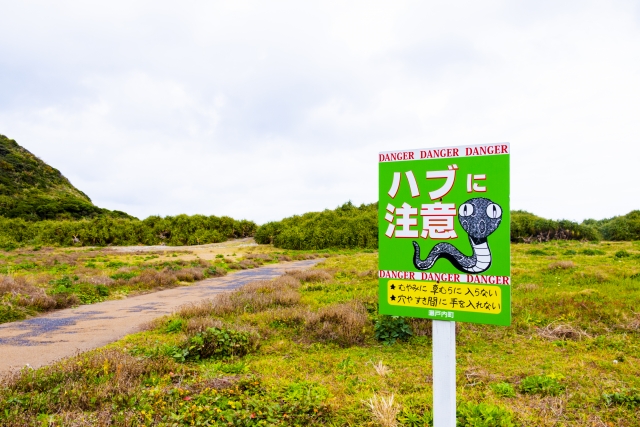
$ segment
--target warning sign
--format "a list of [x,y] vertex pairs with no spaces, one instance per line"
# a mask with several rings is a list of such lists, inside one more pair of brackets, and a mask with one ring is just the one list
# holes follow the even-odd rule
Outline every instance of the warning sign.
[[510,238],[510,159],[509,143],[487,145],[424,149],[379,153],[379,306],[382,314],[441,319],[445,318],[457,321],[509,325],[511,321]]

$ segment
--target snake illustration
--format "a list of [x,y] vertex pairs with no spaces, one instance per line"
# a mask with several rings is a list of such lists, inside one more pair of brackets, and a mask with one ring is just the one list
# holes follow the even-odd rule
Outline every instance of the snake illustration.
[[475,198],[468,200],[459,207],[458,214],[458,219],[463,229],[467,232],[473,252],[471,256],[464,255],[456,247],[449,243],[439,243],[434,246],[424,261],[420,259],[420,245],[415,241],[413,242],[414,250],[414,257],[413,261],[416,268],[420,270],[429,270],[439,258],[444,258],[450,261],[454,267],[461,271],[473,274],[482,273],[490,267],[492,261],[491,254],[487,239],[500,225],[502,217],[502,208],[491,200],[484,198]]

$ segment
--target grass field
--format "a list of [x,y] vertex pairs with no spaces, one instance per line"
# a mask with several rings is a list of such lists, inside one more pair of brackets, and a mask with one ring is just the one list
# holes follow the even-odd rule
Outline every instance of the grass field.
[[6,252],[0,251],[0,323],[20,320],[43,312],[85,304],[89,304],[172,287],[189,285],[195,281],[223,275],[230,271],[253,268],[263,264],[303,258],[310,256],[288,251],[280,251],[268,246],[257,248],[232,242],[195,248],[187,250],[170,249],[154,251],[125,252],[107,248],[27,248]]
[[[417,426],[430,425],[432,395],[430,322],[422,320],[379,317],[377,313],[377,252],[335,254],[312,270],[287,275],[273,281],[248,284],[240,290],[197,305],[186,306],[174,315],[155,321],[148,329],[104,348],[36,370],[26,370],[4,378],[0,396],[0,424],[8,426],[101,425],[254,425]],[[458,324],[458,423],[462,426],[640,426],[640,246],[639,242],[591,243],[561,242],[512,245],[513,323],[510,327]],[[142,254],[121,255],[138,268],[164,259],[145,260]],[[83,268],[90,262],[105,264],[103,256],[86,252],[87,260],[75,262]],[[264,252],[273,253],[273,249],[265,245]]]

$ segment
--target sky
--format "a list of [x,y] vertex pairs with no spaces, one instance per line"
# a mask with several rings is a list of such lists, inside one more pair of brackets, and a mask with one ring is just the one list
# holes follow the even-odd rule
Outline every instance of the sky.
[[262,223],[305,212],[332,209],[349,200],[357,204],[377,201],[379,151],[507,142],[511,144],[511,207],[555,219],[607,218],[640,208],[640,1],[359,1],[114,1],[0,1],[0,131],[60,171],[99,206],[124,211],[136,216],[188,214],[225,215]]

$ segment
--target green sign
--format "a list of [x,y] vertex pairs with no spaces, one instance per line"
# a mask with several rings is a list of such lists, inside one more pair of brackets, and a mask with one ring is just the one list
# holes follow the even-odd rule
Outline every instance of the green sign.
[[511,321],[510,235],[510,200],[509,143],[486,145],[410,150],[380,153],[379,159],[379,305],[381,314],[502,325],[509,325]]

